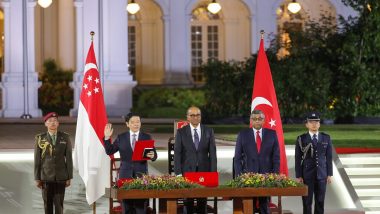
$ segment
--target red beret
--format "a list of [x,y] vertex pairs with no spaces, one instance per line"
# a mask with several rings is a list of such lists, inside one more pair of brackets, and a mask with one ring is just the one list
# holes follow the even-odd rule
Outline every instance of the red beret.
[[58,118],[58,114],[55,112],[49,112],[51,113],[47,113],[44,117],[45,118],[43,118],[45,122],[49,119],[49,118],[54,117]]

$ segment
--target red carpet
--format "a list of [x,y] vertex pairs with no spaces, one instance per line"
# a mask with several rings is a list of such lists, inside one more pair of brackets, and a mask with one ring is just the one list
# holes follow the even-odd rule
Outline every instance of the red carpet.
[[380,153],[380,148],[366,148],[354,147],[351,147],[347,148],[337,148],[335,149],[338,154],[347,154],[364,153]]

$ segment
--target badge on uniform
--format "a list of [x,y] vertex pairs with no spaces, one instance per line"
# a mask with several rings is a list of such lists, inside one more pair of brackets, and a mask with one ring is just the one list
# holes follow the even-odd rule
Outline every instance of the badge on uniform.
[[67,142],[63,141],[61,141],[60,144],[67,144]]

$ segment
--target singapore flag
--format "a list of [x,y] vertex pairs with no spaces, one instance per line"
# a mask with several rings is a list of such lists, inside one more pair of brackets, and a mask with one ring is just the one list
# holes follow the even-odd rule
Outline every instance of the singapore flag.
[[110,157],[106,154],[103,146],[104,128],[107,122],[107,117],[104,102],[102,88],[96,61],[93,43],[91,43],[87,57],[84,71],[84,75],[78,110],[78,114],[75,139],[74,162],[75,169],[78,169],[80,175],[86,187],[86,197],[88,204],[93,204],[98,199],[105,194],[105,188],[110,186]]

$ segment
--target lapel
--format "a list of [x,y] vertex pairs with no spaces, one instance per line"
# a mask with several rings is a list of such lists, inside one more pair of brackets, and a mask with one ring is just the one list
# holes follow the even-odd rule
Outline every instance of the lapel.
[[307,144],[312,143],[312,139],[309,132],[307,132],[305,137],[305,141],[303,142],[305,147],[307,145],[309,145]]
[[318,139],[317,144],[317,148],[321,147],[322,149],[321,145],[322,147],[323,137],[322,135],[321,132],[318,132]]
[[51,136],[50,136],[49,132],[46,132],[46,137],[48,141],[51,145],[53,145]]
[[60,141],[61,135],[59,131],[57,131],[56,138],[56,146],[60,144]]
[[127,148],[128,149],[132,151],[131,142],[130,135],[130,131],[128,131],[125,136],[127,145],[126,144]]
[[191,128],[190,123],[186,129],[187,140],[188,138],[190,143],[191,149],[192,147],[195,152],[196,150],[195,145],[193,140],[191,132]]
[[203,125],[198,126],[200,127],[201,134],[201,138],[199,143],[199,147],[201,147],[202,143],[203,141],[204,143],[206,138],[205,135],[206,137],[205,129]]

